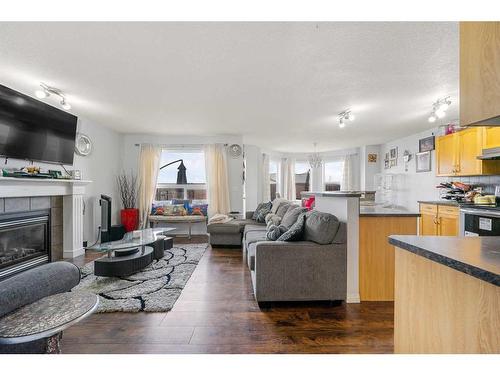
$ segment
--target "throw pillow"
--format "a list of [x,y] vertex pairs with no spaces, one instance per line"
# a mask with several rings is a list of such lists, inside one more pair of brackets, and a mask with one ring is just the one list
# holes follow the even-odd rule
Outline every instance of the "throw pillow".
[[177,205],[170,205],[164,206],[164,216],[183,216],[187,215],[187,213],[185,209],[183,204],[179,204]]
[[307,211],[307,209],[302,207],[294,207],[286,212],[286,214],[282,217],[281,224],[288,228],[290,228],[297,220],[300,214],[301,214]]
[[267,233],[266,234],[266,239],[272,241],[276,241],[281,235],[287,231],[287,228],[281,225],[277,226],[278,225],[271,225],[268,229]]
[[281,217],[285,216],[284,215],[287,211],[291,204],[286,202],[284,203],[282,203],[277,210],[276,214]]
[[276,214],[279,207],[279,206],[285,202],[286,202],[286,199],[282,198],[277,198],[272,201],[272,205],[271,212],[274,214]]
[[281,217],[278,216],[278,215],[271,213],[269,213],[266,217],[265,219],[266,225],[270,223],[274,224],[275,225],[279,225],[281,221]]
[[208,216],[207,212],[208,210],[208,204],[192,204],[190,207],[189,215],[193,215]]
[[330,244],[334,239],[339,229],[340,224],[338,218],[331,214],[312,210],[307,213],[306,218],[306,222],[304,228],[304,239],[307,241],[312,241],[319,244]]
[[187,200],[181,199],[177,199],[176,198],[172,199],[172,205],[177,205],[182,204],[187,212],[189,212],[191,208],[190,205],[190,201],[186,199]]
[[265,217],[270,213],[270,209],[268,208],[264,208],[260,210],[259,211],[256,220],[259,223],[265,223]]
[[266,215],[271,212],[270,211],[272,205],[271,202],[268,202],[264,203],[260,203],[255,210],[252,216],[252,217],[253,220],[257,220],[257,218],[259,215],[260,211],[265,210],[263,209],[267,210],[263,217],[263,221],[260,222],[264,222],[265,218],[265,214]]
[[299,241],[303,239],[305,219],[305,213],[301,213],[296,222],[284,233],[276,240],[278,241]]

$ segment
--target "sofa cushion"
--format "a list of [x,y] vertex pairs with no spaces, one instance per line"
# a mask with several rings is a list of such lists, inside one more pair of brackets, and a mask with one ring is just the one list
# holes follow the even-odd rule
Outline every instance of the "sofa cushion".
[[307,209],[306,208],[298,207],[298,206],[292,208],[288,210],[281,220],[281,225],[285,226],[286,228],[290,228],[297,220],[300,215],[301,214],[307,211]]
[[249,245],[260,241],[266,241],[266,234],[267,232],[264,227],[263,230],[259,231],[255,231],[249,232],[246,234],[245,241],[246,247],[248,250]]
[[304,240],[308,241],[312,241],[319,244],[330,244],[334,239],[340,226],[338,218],[331,214],[312,210],[307,213],[304,228]]
[[282,225],[276,226],[278,225],[270,225],[270,227],[268,227],[266,235],[266,239],[271,241],[275,241],[284,233],[288,230],[288,228]]
[[301,213],[296,222],[284,233],[276,240],[278,241],[299,241],[303,239],[304,231],[305,217],[306,213]]

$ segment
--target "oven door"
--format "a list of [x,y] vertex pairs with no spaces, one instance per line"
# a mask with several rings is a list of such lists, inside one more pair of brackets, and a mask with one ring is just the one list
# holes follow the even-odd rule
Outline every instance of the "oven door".
[[500,211],[473,209],[462,209],[461,212],[462,224],[461,222],[462,235],[467,236],[500,236]]

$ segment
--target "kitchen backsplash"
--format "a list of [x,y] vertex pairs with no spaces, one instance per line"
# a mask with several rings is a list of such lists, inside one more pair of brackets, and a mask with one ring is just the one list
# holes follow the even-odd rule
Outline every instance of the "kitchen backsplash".
[[441,180],[445,182],[447,181],[454,182],[458,181],[463,183],[475,185],[483,187],[483,194],[494,194],[495,190],[495,186],[500,186],[500,176],[472,176],[470,177],[454,177],[442,178]]

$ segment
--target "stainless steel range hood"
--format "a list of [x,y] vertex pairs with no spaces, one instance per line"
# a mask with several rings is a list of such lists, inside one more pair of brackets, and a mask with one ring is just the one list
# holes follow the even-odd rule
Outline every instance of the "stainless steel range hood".
[[477,159],[484,160],[500,160],[500,147],[496,147],[494,148],[483,149],[482,151],[482,155],[478,156]]

